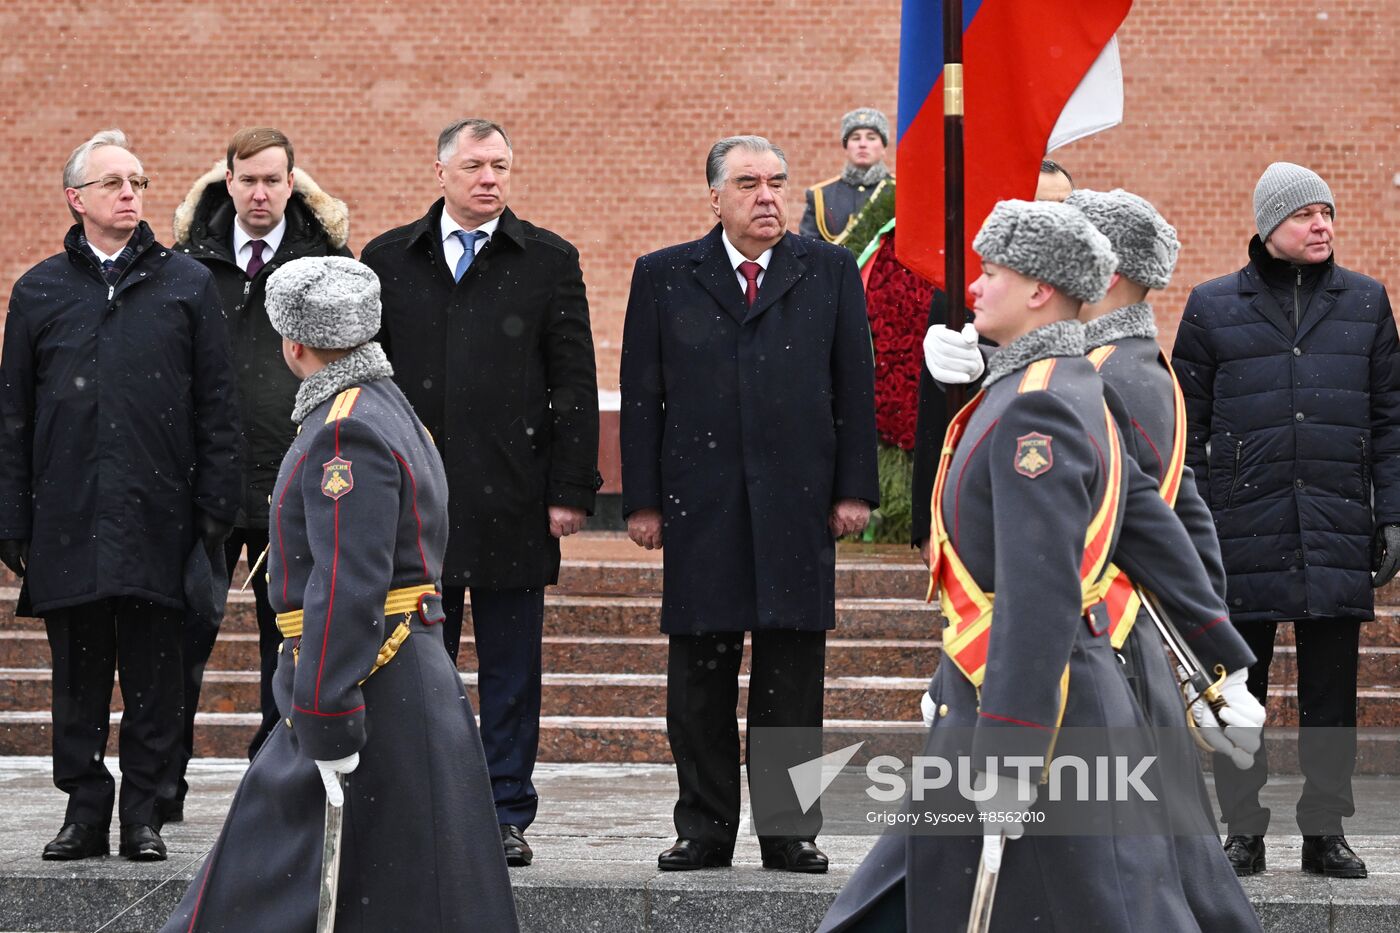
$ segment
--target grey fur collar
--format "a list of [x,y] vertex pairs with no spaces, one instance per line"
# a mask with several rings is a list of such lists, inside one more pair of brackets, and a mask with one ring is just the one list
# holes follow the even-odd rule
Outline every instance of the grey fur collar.
[[393,370],[381,346],[376,341],[370,341],[357,347],[349,354],[333,362],[307,377],[299,387],[291,420],[299,425],[319,405],[346,388],[393,375]]
[[1155,339],[1158,333],[1150,303],[1140,302],[1116,309],[1085,323],[1084,327],[1086,344],[1089,350],[1127,338],[1143,337]]
[[1086,353],[1084,325],[1076,320],[1065,320],[1044,325],[1018,338],[991,355],[983,388],[988,388],[999,380],[1039,360],[1052,357],[1079,357]]
[[879,162],[867,169],[863,170],[848,162],[843,169],[841,180],[851,186],[872,186],[890,177],[890,171],[883,162]]

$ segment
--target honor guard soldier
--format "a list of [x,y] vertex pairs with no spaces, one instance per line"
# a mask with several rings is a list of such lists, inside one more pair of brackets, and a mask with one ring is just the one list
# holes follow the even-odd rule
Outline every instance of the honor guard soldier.
[[[1029,754],[1047,762],[1063,727],[1135,731],[1142,721],[1105,627],[1086,611],[1103,597],[1109,558],[1158,595],[1195,645],[1212,654],[1248,657],[1187,535],[1152,481],[1131,462],[1085,350],[1083,326],[1076,319],[1081,303],[1102,300],[1117,262],[1107,241],[1078,210],[1058,203],[1009,201],[998,204],[974,241],[984,272],[971,287],[977,332],[1002,347],[991,357],[983,391],[960,412],[948,429],[934,490],[931,580],[949,624],[943,634],[944,656],[930,686],[925,715],[930,728],[924,754],[949,760],[998,758],[990,799],[975,804],[984,814],[1031,809],[1044,768],[1017,774],[1008,756]],[[979,836],[883,836],[832,907],[820,930],[956,929],[966,924],[979,862],[1001,860],[997,925],[1009,930],[1076,921],[1119,931],[1200,930],[1184,895],[1172,843],[1166,835],[1032,837],[999,850],[997,839],[1020,837],[1020,823],[985,819],[990,845]],[[976,818],[972,804],[956,797],[938,801]],[[1121,804],[1105,803],[1106,820],[1117,820]]]
[[841,174],[810,187],[806,192],[806,209],[799,226],[800,234],[842,245],[866,206],[887,186],[895,184],[895,178],[883,161],[889,138],[889,122],[882,112],[873,108],[859,108],[844,115],[841,122],[842,145],[847,153],[848,161]]
[[439,580],[447,533],[445,474],[434,444],[391,377],[391,366],[373,337],[380,325],[379,281],[370,269],[346,257],[305,257],[285,264],[268,279],[266,306],[288,366],[302,380],[291,417],[301,427],[277,474],[270,517],[269,591],[284,639],[274,683],[278,708],[287,714],[252,760],[219,838],[164,931],[310,931],[318,926],[318,880],[327,806],[345,806],[336,929],[517,931],[512,895],[493,811],[490,784],[473,712],[442,641]]

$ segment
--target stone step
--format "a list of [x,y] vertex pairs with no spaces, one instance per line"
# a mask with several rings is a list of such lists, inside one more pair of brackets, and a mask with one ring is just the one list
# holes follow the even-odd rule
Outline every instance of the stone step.
[[[542,716],[539,761],[546,762],[589,763],[671,763],[664,717],[578,716]],[[245,758],[247,744],[261,717],[254,713],[199,713],[196,718],[196,745],[203,757]],[[0,755],[48,756],[51,751],[50,721],[47,712],[0,712]],[[1357,775],[1400,775],[1400,731],[1371,729],[1358,733]],[[1272,770],[1279,774],[1297,774],[1296,730],[1279,729],[1266,736]],[[828,733],[849,733],[854,742],[874,731],[909,728],[907,724],[878,721],[826,719],[825,728]],[[107,755],[116,763],[119,714],[111,715]],[[739,724],[741,738],[747,722],[740,717]]]
[[[541,706],[544,716],[612,716],[623,712],[631,716],[656,717],[665,716],[666,678],[664,674],[548,674],[543,675]],[[861,719],[918,722],[920,697],[928,682],[921,678],[871,677],[828,677],[825,686],[825,715],[838,719]],[[199,711],[211,713],[251,713],[260,708],[260,686],[257,672],[206,671],[201,692]],[[0,702],[0,709],[23,711],[50,709],[51,677],[47,670],[0,670],[0,682],[8,687]],[[474,707],[479,707],[476,673],[460,674]],[[748,707],[748,675],[741,675],[738,709],[741,713]],[[111,709],[120,710],[124,705],[119,687],[114,686]]]

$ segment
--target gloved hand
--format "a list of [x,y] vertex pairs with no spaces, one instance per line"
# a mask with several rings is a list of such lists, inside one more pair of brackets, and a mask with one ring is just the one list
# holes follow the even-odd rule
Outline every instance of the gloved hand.
[[27,569],[27,560],[29,545],[29,539],[8,539],[0,541],[0,561],[18,577],[24,577]]
[[[1221,686],[1221,693],[1226,705],[1215,715],[1202,697],[1190,705],[1190,713],[1202,738],[1213,750],[1230,758],[1235,766],[1243,770],[1252,766],[1254,757],[1262,742],[1262,729],[1266,716],[1266,709],[1247,689],[1248,668],[1243,668],[1229,674]],[[1183,682],[1186,678],[1186,673],[1178,666],[1178,676]]]
[[951,330],[946,325],[933,325],[929,327],[923,342],[926,366],[936,380],[946,384],[967,384],[978,378],[985,370],[985,362],[978,344],[978,335],[972,323],[966,323],[960,332]]
[[[995,872],[999,870],[1004,840],[1020,839],[1024,833],[1023,823],[1016,816],[1032,809],[1037,798],[1038,790],[1037,785],[1000,772],[996,777],[996,790],[989,799],[975,801],[982,819],[984,841],[982,857],[988,871]],[[986,773],[978,772],[973,789],[980,794],[986,787],[988,779]]]
[[212,565],[219,565],[223,560],[223,544],[232,529],[232,525],[221,521],[199,510],[196,519],[196,531],[208,554]]
[[360,755],[356,752],[347,757],[331,761],[317,760],[315,762],[326,790],[327,801],[331,806],[340,807],[344,805],[344,794],[336,775],[352,773],[358,766]]
[[930,693],[926,691],[922,696],[920,701],[922,718],[925,728],[931,728],[936,718],[936,705]]
[[1373,587],[1378,588],[1390,581],[1400,569],[1400,524],[1386,524],[1376,529],[1372,544]]

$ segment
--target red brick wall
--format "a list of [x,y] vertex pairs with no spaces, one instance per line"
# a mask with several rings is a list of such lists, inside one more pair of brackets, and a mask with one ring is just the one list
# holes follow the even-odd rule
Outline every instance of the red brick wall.
[[[434,137],[442,125],[464,114],[491,115],[510,129],[518,155],[511,203],[521,215],[558,232],[579,246],[592,302],[602,387],[613,387],[631,264],[640,253],[700,235],[709,227],[702,159],[714,138],[736,132],[763,132],[787,149],[798,187],[829,176],[842,165],[836,122],[845,110],[865,103],[895,112],[900,0],[777,0],[764,6],[714,0],[631,3],[549,0],[474,8],[412,2],[299,5],[248,0],[233,4],[160,2],[59,4],[11,0],[0,6],[0,111],[5,114],[0,174],[8,183],[0,216],[0,299],[24,269],[57,250],[68,221],[58,180],[67,151],[95,130],[116,125],[128,131],[153,180],[145,211],[160,236],[168,239],[172,211],[194,178],[220,156],[232,131],[254,122],[276,124],[294,138],[300,164],[351,207],[353,249],[384,229],[418,217],[438,193],[431,172]],[[1180,231],[1184,245],[1177,282],[1158,304],[1169,331],[1189,285],[1239,265],[1251,225],[1250,192],[1260,170],[1274,158],[1303,162],[1328,177],[1338,200],[1338,255],[1346,265],[1392,280],[1400,237],[1400,112],[1400,5],[1390,0],[1139,0],[1120,35],[1127,80],[1125,126],[1057,153],[1084,185],[1127,187],[1155,200]],[[794,227],[801,208],[800,187],[789,210]]]

